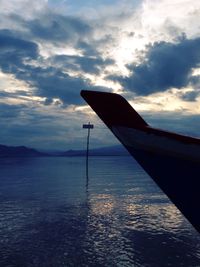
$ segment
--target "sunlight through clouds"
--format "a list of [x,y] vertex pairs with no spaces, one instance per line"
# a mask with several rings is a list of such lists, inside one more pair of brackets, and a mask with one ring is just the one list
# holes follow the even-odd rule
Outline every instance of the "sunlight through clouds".
[[23,92],[21,91],[28,92],[30,91],[29,85],[24,82],[25,81],[17,80],[14,75],[10,74],[6,74],[2,72],[0,72],[0,91],[11,93],[14,93],[18,91]]
[[161,92],[157,93],[144,97],[138,97],[134,98],[134,100],[129,102],[139,111],[146,111],[157,112],[161,111],[176,112],[184,112],[185,115],[192,114],[200,114],[200,100],[199,96],[195,101],[184,101],[184,98],[182,98],[185,94],[194,92],[194,89],[188,87],[181,90],[177,89],[171,89],[165,92]]

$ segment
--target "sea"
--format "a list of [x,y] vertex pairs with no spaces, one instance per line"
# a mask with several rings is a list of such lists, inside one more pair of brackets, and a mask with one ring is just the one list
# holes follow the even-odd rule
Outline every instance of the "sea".
[[182,215],[138,164],[130,156],[100,157],[89,157],[89,171],[86,177],[85,157],[49,157],[27,158],[0,158],[0,267],[77,267],[81,266],[110,267],[114,266],[119,267],[156,267],[175,266],[196,267],[200,266],[200,235]]

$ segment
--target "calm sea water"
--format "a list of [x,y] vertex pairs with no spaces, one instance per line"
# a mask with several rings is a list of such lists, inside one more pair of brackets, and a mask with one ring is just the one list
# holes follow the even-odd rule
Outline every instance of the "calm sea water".
[[23,267],[98,266],[129,266],[146,267],[177,266],[195,267],[200,266],[200,236],[131,157],[96,157],[90,158],[89,180],[87,185],[85,174],[85,158],[43,158],[21,159],[0,159],[0,267]]

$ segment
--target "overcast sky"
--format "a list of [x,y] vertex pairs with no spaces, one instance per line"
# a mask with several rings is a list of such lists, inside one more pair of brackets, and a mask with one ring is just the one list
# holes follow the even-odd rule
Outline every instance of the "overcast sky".
[[174,0],[84,0],[37,0],[33,1],[21,0],[0,0],[0,143],[10,145],[25,145],[31,147],[47,149],[84,149],[86,133],[82,128],[82,124],[90,121],[96,125],[92,133],[91,143],[93,147],[107,146],[117,143],[108,131],[96,116],[80,97],[80,91],[84,89],[117,92],[125,96],[130,103],[154,126],[200,136],[200,0]]

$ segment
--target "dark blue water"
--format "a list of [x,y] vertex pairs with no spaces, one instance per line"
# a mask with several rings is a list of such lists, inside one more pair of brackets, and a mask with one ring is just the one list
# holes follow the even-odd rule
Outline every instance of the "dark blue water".
[[90,159],[90,165],[88,186],[86,186],[85,169],[85,158],[46,158],[24,159],[0,159],[0,267],[18,267],[101,266],[137,266],[143,267],[178,266],[195,267],[200,266],[200,236],[136,163],[130,157],[95,157]]

